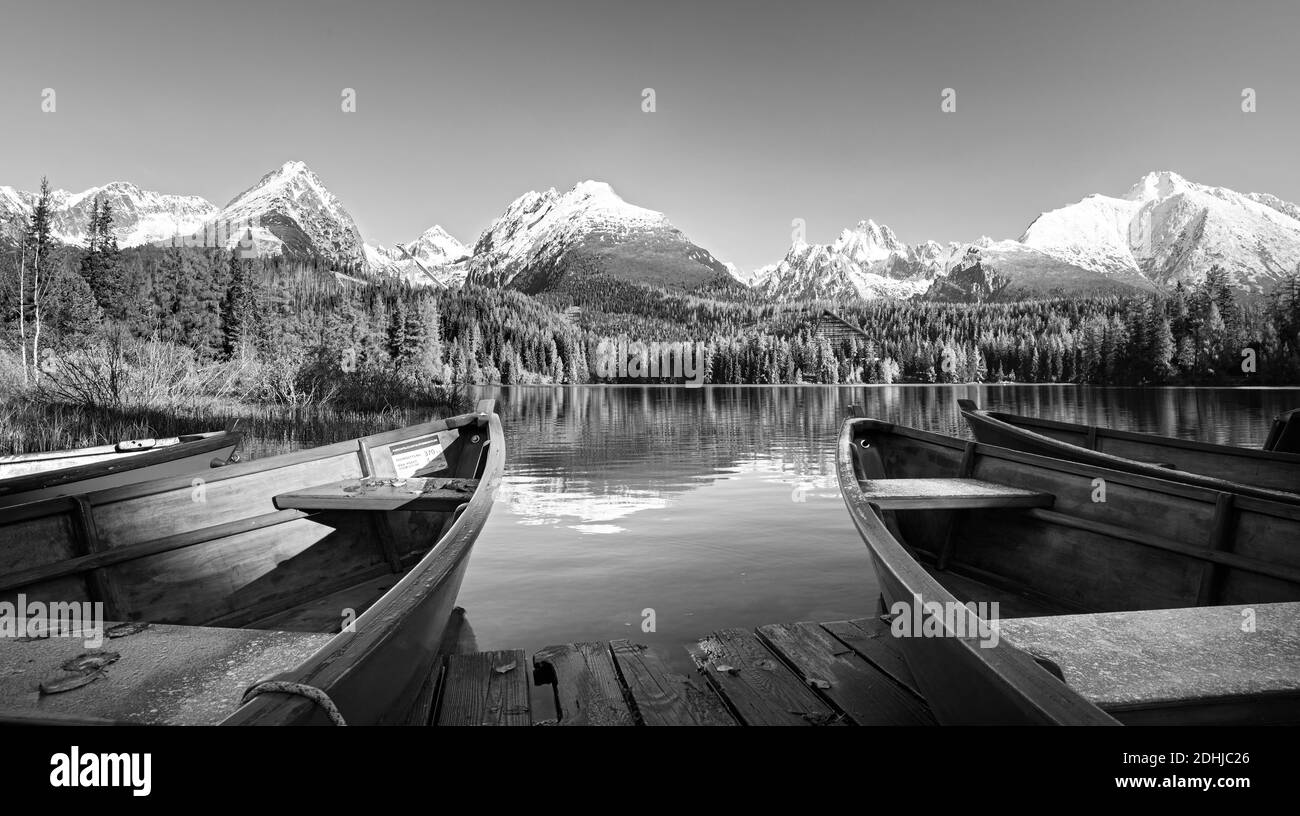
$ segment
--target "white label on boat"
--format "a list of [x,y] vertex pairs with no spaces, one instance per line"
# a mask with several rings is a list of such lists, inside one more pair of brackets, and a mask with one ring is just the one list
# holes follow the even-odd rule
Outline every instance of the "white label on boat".
[[412,478],[416,472],[435,464],[433,469],[437,470],[447,467],[443,452],[444,448],[440,437],[435,435],[392,445],[390,449],[396,476],[400,478]]

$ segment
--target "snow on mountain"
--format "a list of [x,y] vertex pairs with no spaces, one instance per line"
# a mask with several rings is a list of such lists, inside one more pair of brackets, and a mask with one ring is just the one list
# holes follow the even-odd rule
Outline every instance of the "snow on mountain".
[[1300,261],[1300,207],[1265,194],[1247,194],[1191,182],[1169,170],[1148,173],[1121,198],[1093,195],[1071,205],[1040,215],[1020,238],[1022,243],[1057,259],[1106,276],[1130,276],[1136,274],[1162,286],[1201,280],[1212,265],[1221,265],[1237,285],[1252,294],[1268,290],[1280,276],[1294,270]]
[[686,290],[708,285],[735,286],[735,280],[724,264],[686,238],[662,213],[626,203],[607,183],[588,180],[561,194],[553,188],[544,192],[531,191],[517,198],[480,236],[469,263],[471,280],[488,285],[514,288],[531,293],[547,290],[593,275]]
[[389,249],[380,245],[364,245],[366,262],[372,272],[403,278],[415,285],[439,285],[452,288],[460,286],[468,272],[468,260],[471,254],[470,249],[446,232],[441,226],[434,225],[413,242]]
[[318,256],[334,260],[361,261],[365,258],[363,242],[355,222],[339,200],[302,161],[290,161],[265,175],[254,185],[238,195],[205,224],[205,228],[221,236],[222,245],[233,246],[251,235],[257,245],[259,254],[283,253],[300,256]]
[[[126,247],[169,240],[174,236],[192,233],[217,212],[217,208],[205,199],[195,196],[165,194],[142,189],[128,182],[114,182],[79,192],[58,189],[50,191],[50,205],[52,213],[52,234],[59,241],[70,244],[84,244],[94,204],[97,199],[111,205],[115,233],[119,246]],[[11,187],[0,187],[0,222],[29,218],[37,200],[37,193],[15,190]]]
[[912,294],[1016,297],[1096,291],[1148,291],[1182,282],[1200,281],[1212,265],[1220,264],[1243,290],[1256,293],[1268,290],[1279,276],[1295,269],[1300,260],[1300,207],[1267,194],[1246,194],[1193,183],[1169,171],[1148,173],[1122,197],[1091,195],[1074,204],[1039,215],[1018,240],[904,244],[887,228],[865,220],[827,245],[794,244],[780,263],[757,270],[754,284],[773,297],[898,297]]
[[936,275],[944,272],[962,255],[957,244],[941,245],[933,241],[913,246],[904,244],[889,227],[867,220],[850,229],[844,229],[832,244],[811,244],[800,241],[794,243],[780,263],[762,268],[755,273],[754,284],[771,298],[905,298],[928,291]]

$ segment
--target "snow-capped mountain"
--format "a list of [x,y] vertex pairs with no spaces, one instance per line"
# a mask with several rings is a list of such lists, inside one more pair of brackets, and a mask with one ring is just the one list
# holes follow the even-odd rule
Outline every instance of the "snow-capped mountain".
[[593,276],[601,276],[689,291],[704,286],[736,287],[736,281],[725,265],[674,227],[662,213],[626,203],[607,183],[588,180],[561,194],[552,189],[542,192],[531,191],[516,199],[480,236],[469,263],[470,279],[477,283],[519,289],[533,294]]
[[755,273],[754,285],[773,298],[801,298],[812,297],[845,298],[907,297],[925,292],[936,275],[946,271],[961,253],[956,243],[944,246],[934,242],[910,246],[903,243],[889,227],[867,220],[850,229],[844,229],[832,244],[812,244],[796,240],[780,263],[762,268]]
[[204,229],[221,236],[220,243],[232,247],[251,234],[260,254],[288,254],[298,256],[317,256],[334,260],[357,262],[364,259],[363,241],[355,222],[339,200],[302,161],[290,161],[265,175],[254,185],[238,195],[204,225]]
[[868,220],[844,232],[831,244],[794,243],[780,263],[757,270],[754,285],[772,297],[897,297],[917,294],[960,299],[1078,293],[1092,291],[1148,291],[1182,282],[1200,281],[1212,265],[1222,265],[1241,288],[1253,294],[1268,290],[1279,276],[1295,269],[1300,260],[1300,207],[1266,194],[1245,194],[1189,182],[1171,171],[1149,173],[1121,197],[1091,195],[1076,204],[1041,214],[1017,241],[982,238],[976,242],[904,244],[887,228]]
[[364,253],[370,271],[402,278],[416,285],[439,285],[457,288],[466,278],[471,250],[444,230],[440,225],[434,225],[414,241],[390,249],[380,245],[364,245]]
[[[193,232],[218,212],[218,207],[198,196],[165,194],[142,189],[130,182],[114,182],[75,193],[61,189],[51,190],[52,232],[55,239],[68,244],[84,244],[95,200],[109,203],[113,214],[114,230],[119,246],[126,247],[169,240],[174,236]],[[15,190],[11,187],[0,187],[0,221],[7,222],[29,218],[37,200],[37,193]]]
[[1269,289],[1280,276],[1294,270],[1300,261],[1300,207],[1266,194],[1241,194],[1225,188],[1197,184],[1169,171],[1149,172],[1121,198],[1093,194],[1074,204],[1042,214],[1025,232],[1020,242],[1065,262],[1106,275],[1140,275],[1160,285],[1200,280],[1212,265],[1221,265],[1241,288],[1256,293]]
[[[55,239],[68,244],[83,244],[96,198],[112,206],[114,232],[121,247],[178,242],[185,245],[234,247],[251,234],[259,254],[287,253],[359,262],[364,257],[360,232],[342,204],[303,162],[291,161],[267,174],[221,209],[199,196],[173,195],[144,190],[128,182],[116,182],[75,193],[60,189],[51,191],[52,229]],[[0,220],[29,218],[38,198],[36,193],[0,186]]]

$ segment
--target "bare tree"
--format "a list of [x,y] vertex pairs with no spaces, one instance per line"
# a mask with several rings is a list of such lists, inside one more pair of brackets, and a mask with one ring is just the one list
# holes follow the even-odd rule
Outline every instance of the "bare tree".
[[19,300],[18,304],[21,354],[22,354],[22,369],[24,386],[28,385],[27,350],[26,340],[25,301],[25,263],[27,243],[25,234],[21,241],[21,253],[19,281]]

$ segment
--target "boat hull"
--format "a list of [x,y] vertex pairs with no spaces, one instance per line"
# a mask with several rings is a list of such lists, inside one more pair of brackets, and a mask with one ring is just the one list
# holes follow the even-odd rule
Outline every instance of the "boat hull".
[[1232,447],[1025,417],[979,410],[970,401],[962,400],[962,415],[978,441],[1015,450],[1175,481],[1186,484],[1271,500],[1300,502],[1300,455]]

